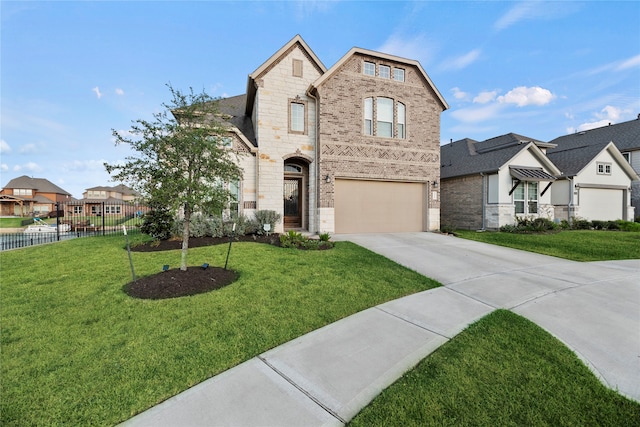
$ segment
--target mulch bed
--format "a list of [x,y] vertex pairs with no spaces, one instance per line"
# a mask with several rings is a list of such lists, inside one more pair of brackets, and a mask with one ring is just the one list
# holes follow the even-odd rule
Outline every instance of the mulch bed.
[[[178,268],[164,271],[154,275],[141,278],[124,286],[123,290],[130,296],[135,298],[156,300],[161,299],[174,298],[199,294],[222,288],[236,281],[238,277],[238,272],[210,266],[205,269],[199,267],[188,267],[185,272]],[[150,252],[182,249],[182,240],[165,240],[161,241],[138,245],[131,247],[131,252]],[[279,234],[272,234],[268,236],[237,236],[231,241],[236,242],[241,241],[263,243],[280,246]],[[222,238],[202,237],[202,238],[189,238],[189,247],[191,248],[230,243],[228,237]]]

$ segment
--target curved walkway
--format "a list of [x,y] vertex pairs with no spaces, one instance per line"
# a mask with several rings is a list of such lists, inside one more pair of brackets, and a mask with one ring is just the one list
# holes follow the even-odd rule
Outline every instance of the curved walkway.
[[605,384],[632,399],[640,401],[640,260],[582,263],[431,233],[399,233],[380,235],[337,235],[333,240],[349,240],[441,282],[444,286],[395,300],[350,316],[269,351],[206,381],[124,422],[124,426],[173,426],[177,425],[238,426],[341,426],[355,415],[384,389],[421,360],[472,323],[497,308],[509,309],[533,321],[561,340],[579,356]]

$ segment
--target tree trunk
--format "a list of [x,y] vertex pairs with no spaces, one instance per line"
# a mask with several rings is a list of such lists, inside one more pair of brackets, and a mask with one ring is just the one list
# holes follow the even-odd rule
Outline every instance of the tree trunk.
[[189,244],[190,224],[190,217],[191,213],[189,204],[185,202],[184,207],[184,218],[183,235],[181,257],[181,264],[180,268],[183,272],[187,270],[187,256]]

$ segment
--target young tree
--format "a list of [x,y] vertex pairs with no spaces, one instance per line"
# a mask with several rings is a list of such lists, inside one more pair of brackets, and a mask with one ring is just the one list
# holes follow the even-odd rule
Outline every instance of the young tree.
[[217,113],[217,101],[204,92],[197,94],[191,89],[187,95],[167,84],[173,98],[169,104],[163,103],[164,111],[154,114],[151,121],[135,120],[127,136],[112,130],[117,145],[128,144],[137,155],[128,156],[122,164],[105,164],[106,169],[113,179],[130,185],[155,204],[169,207],[177,212],[181,210],[184,216],[184,223],[181,262],[181,270],[186,270],[189,241],[189,228],[191,213],[200,211],[209,213],[222,210],[232,197],[224,184],[241,179],[242,171],[237,164],[237,153],[233,152],[228,136],[228,130]]

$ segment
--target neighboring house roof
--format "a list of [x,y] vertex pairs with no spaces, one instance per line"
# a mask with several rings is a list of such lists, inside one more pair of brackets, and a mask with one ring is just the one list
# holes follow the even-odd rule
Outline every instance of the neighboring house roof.
[[354,47],[328,70],[315,81],[311,84],[310,91],[311,92],[316,89],[333,74],[342,67],[342,65],[354,55],[358,54],[377,57],[391,61],[402,63],[416,67],[419,71],[421,75],[425,80],[440,102],[443,110],[447,110],[449,106],[430,78],[424,70],[418,61],[395,56],[383,53],[355,47]]
[[98,186],[86,189],[85,191],[99,191],[116,192],[125,195],[132,195],[137,196],[140,194],[124,184],[120,184],[116,186]]
[[[540,148],[548,148],[550,144],[514,133],[510,133],[480,142],[467,138],[447,144],[441,147],[441,178],[447,178],[484,173],[494,173],[509,163],[512,158],[525,149],[531,149],[542,164],[553,173],[559,175],[560,171],[545,157]],[[526,175],[533,173],[519,170],[524,169],[532,170],[529,168],[512,169],[512,174]],[[544,173],[544,180],[553,179],[552,175]]]
[[32,178],[25,175],[10,180],[5,187],[8,189],[31,189],[43,193],[52,193],[71,196],[71,194],[44,178]]
[[548,150],[547,155],[563,172],[565,176],[575,176],[612,142],[620,152],[640,150],[640,119],[611,125],[560,137],[550,141],[557,146]]
[[254,147],[257,147],[257,142],[251,118],[249,115],[245,115],[245,111],[247,100],[247,95],[246,94],[220,99],[218,102],[218,109],[228,123],[237,128]]

